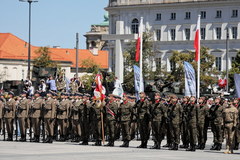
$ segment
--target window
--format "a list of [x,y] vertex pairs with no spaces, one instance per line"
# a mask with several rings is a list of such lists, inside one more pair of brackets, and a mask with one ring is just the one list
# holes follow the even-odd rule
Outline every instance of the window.
[[156,67],[157,69],[161,69],[161,58],[155,58]]
[[161,15],[162,14],[158,13],[156,15],[156,21],[160,21],[161,19]]
[[173,41],[175,41],[176,37],[176,33],[175,29],[171,29],[170,32],[172,42]]
[[172,72],[175,68],[175,62],[172,60],[170,60],[170,69]]
[[171,13],[171,20],[176,20],[176,13]]
[[157,41],[160,41],[161,39],[161,31],[162,30],[158,29],[156,31],[156,37]]
[[232,10],[232,18],[234,18],[238,17],[238,10]]
[[215,61],[215,65],[217,66],[215,66],[218,71],[221,71],[222,70],[221,66],[222,68],[221,60],[222,62],[222,58],[220,57],[216,57]]
[[202,11],[200,12],[201,16],[201,19],[206,19],[206,11]]
[[221,38],[221,27],[217,27],[216,30],[216,39],[220,40]]
[[231,67],[233,67],[233,63],[235,62],[236,58],[237,57],[231,57]]
[[186,40],[190,40],[190,30],[191,29],[187,28],[185,30],[185,36]]
[[221,18],[222,16],[222,11],[221,10],[217,10],[216,13],[216,18]]
[[201,28],[201,39],[204,40],[206,39],[206,28]]
[[232,27],[232,37],[233,39],[237,39],[238,32],[237,27]]
[[131,26],[132,30],[132,34],[138,34],[139,24],[139,23],[138,19],[133,19],[132,24],[132,28]]
[[185,15],[185,19],[191,19],[191,12],[186,12]]

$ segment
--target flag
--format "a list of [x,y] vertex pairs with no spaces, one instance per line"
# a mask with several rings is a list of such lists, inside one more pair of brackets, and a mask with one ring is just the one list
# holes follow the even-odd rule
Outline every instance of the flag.
[[134,70],[134,77],[135,91],[137,100],[141,99],[139,98],[139,94],[140,92],[144,92],[143,78],[142,77],[140,72],[140,68],[137,66],[135,65],[133,66]]
[[185,79],[185,96],[196,96],[196,82],[195,71],[191,64],[185,61],[184,62]]
[[138,38],[136,44],[136,50],[135,59],[137,63],[141,58],[142,54],[142,41],[143,27],[143,20],[141,17],[140,26],[139,24],[139,29]]
[[195,61],[199,61],[200,59],[200,37],[201,39],[200,34],[200,15],[198,18],[196,31],[195,36],[194,44],[195,52]]
[[103,100],[105,98],[105,94],[106,92],[105,88],[102,84],[101,79],[102,81],[102,75],[101,74],[97,74],[95,78],[95,81],[96,87],[94,91],[94,98],[97,99]]
[[234,74],[234,78],[235,84],[236,94],[239,99],[240,97],[240,74]]
[[122,85],[120,81],[121,80],[116,79],[114,85],[114,89],[112,94],[115,95],[122,97],[123,97],[123,93],[124,93]]
[[218,82],[219,87],[224,88],[227,84],[227,79],[226,78],[224,79],[219,79]]

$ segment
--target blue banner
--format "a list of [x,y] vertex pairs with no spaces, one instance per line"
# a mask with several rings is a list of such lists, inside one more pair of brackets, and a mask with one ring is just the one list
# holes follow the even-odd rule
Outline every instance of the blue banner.
[[137,100],[141,99],[139,98],[139,94],[140,92],[144,92],[143,77],[141,75],[140,68],[137,66],[135,65],[133,66],[134,70],[134,77],[135,91]]
[[185,79],[185,96],[196,96],[196,82],[195,71],[191,64],[185,61],[184,62]]
[[234,78],[236,91],[236,95],[239,99],[240,97],[240,74],[234,74]]

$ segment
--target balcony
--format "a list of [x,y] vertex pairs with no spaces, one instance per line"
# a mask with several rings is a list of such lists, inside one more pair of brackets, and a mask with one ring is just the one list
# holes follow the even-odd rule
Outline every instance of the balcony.
[[[226,0],[109,0],[109,7],[123,6],[134,5],[152,4],[161,4],[176,3],[189,2],[193,2],[210,1],[228,1]],[[234,0],[237,1],[239,0]]]

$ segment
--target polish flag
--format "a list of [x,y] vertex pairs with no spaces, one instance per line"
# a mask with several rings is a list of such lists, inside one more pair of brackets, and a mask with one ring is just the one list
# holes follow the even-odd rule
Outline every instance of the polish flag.
[[224,88],[227,84],[227,79],[219,79],[218,82],[219,87]]
[[200,32],[200,15],[198,18],[196,31],[195,35],[194,46],[196,52],[195,53],[195,61],[197,61],[197,63],[200,59],[200,37],[201,39]]
[[136,44],[136,50],[135,59],[137,63],[140,59],[142,55],[142,42],[143,28],[143,21],[141,17],[139,28],[138,38]]

